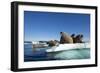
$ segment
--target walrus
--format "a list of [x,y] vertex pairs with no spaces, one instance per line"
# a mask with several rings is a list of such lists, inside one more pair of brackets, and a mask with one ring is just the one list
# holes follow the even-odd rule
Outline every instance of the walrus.
[[72,34],[71,36],[73,40],[73,43],[83,43],[83,35],[81,34],[79,34],[75,36],[75,34]]
[[71,43],[73,43],[73,41],[72,37],[67,34],[64,32],[60,32],[61,36],[60,40],[60,44]]
[[56,46],[56,44],[57,42],[52,40],[50,41],[48,41],[47,44],[52,47],[52,46]]
[[80,34],[76,36],[75,39],[75,43],[83,43],[82,38],[83,40],[83,36],[84,35]]
[[71,36],[73,40],[73,43],[75,43],[75,38],[76,40],[75,34],[72,34]]

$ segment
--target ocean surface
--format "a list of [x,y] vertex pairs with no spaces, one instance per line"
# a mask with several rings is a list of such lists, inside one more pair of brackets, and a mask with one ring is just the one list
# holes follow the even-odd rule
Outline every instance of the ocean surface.
[[25,62],[34,61],[44,61],[57,60],[68,60],[81,59],[89,59],[90,57],[90,48],[86,48],[76,49],[78,48],[74,49],[61,51],[55,52],[46,52],[46,49],[49,49],[51,47],[43,48],[36,48],[38,49],[34,51],[33,47],[32,49],[32,44],[30,43],[26,44],[24,44],[24,60]]

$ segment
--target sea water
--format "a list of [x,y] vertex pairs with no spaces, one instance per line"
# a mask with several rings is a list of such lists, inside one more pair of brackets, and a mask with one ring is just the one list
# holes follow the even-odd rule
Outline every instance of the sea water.
[[32,47],[32,44],[30,43],[27,44],[24,44],[24,60],[25,62],[34,61],[43,61],[56,60],[68,60],[81,59],[89,59],[90,57],[90,48],[86,48],[76,49],[78,48],[74,49],[61,51],[55,52],[47,52],[45,51],[51,47],[43,48],[35,48],[38,49],[34,51]]

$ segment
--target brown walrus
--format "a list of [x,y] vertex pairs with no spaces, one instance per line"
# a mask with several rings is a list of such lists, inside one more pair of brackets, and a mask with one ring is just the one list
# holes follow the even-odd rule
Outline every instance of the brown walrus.
[[73,39],[73,43],[83,43],[82,38],[83,40],[83,35],[82,34],[78,34],[76,37],[75,34],[72,34],[71,36]]
[[73,43],[75,43],[75,38],[76,40],[75,34],[72,34],[71,36],[73,40]]
[[83,36],[84,35],[80,34],[76,36],[75,39],[75,43],[83,43],[82,38],[83,40]]
[[55,46],[57,42],[52,40],[50,41],[49,41],[46,43],[50,45],[48,46]]
[[60,44],[71,43],[73,43],[73,41],[72,37],[67,34],[64,32],[60,32],[61,36],[60,40]]

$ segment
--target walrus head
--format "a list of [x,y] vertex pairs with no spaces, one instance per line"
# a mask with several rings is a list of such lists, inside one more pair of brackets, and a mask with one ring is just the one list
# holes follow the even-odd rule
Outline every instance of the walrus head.
[[71,37],[74,38],[75,38],[75,34],[72,34]]

